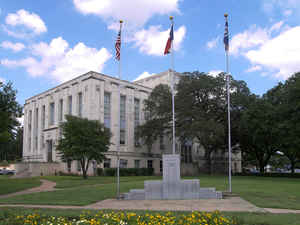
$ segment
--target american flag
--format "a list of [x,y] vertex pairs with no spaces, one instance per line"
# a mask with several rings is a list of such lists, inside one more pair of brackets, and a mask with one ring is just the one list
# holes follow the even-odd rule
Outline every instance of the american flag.
[[116,60],[120,61],[120,56],[121,42],[121,26],[117,37],[117,39],[115,44],[116,54]]
[[229,37],[228,26],[228,22],[226,17],[225,29],[224,34],[224,39],[225,51],[228,51],[229,49]]

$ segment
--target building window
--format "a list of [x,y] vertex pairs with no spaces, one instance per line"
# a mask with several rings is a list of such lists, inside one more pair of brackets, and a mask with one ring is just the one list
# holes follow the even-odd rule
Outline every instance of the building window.
[[160,171],[162,174],[163,170],[163,162],[164,161],[160,160]]
[[120,168],[127,168],[127,166],[128,160],[122,159],[120,159]]
[[59,102],[59,116],[58,117],[60,123],[63,119],[63,99],[60,99]]
[[42,150],[45,146],[44,139],[44,135],[41,135],[41,145],[40,143]]
[[104,95],[104,124],[106,128],[110,128],[111,112],[111,97],[110,93],[105,92]]
[[54,125],[54,121],[56,121],[54,119],[55,105],[54,103],[50,103],[50,110],[49,108],[50,116],[49,125]]
[[77,171],[80,172],[81,172],[81,166],[80,161],[77,161]]
[[31,149],[31,138],[32,132],[31,134],[32,128],[32,110],[29,110],[28,121],[28,149],[30,153]]
[[68,114],[71,115],[72,115],[72,96],[68,96]]
[[126,125],[126,96],[120,96],[120,144],[125,144],[125,140],[126,132],[125,133]]
[[78,93],[78,116],[81,117],[82,117],[82,93],[80,93],[82,92]]
[[190,145],[182,145],[181,152],[181,161],[184,163],[192,163],[192,146]]
[[134,142],[136,147],[140,145],[139,141],[139,137],[137,132],[137,128],[140,124],[140,100],[135,98],[134,101],[134,130],[135,128],[134,137]]
[[43,105],[42,108],[42,129],[46,128],[45,127],[45,105]]
[[104,162],[103,167],[106,168],[110,168],[111,166],[111,159],[108,159],[104,160]]
[[38,115],[39,111],[37,107],[35,110],[35,117],[34,128],[35,126],[34,131],[34,135],[35,133],[34,139],[35,143],[34,146],[34,150],[37,151],[38,149],[38,130],[39,126],[38,121],[39,123]]
[[70,174],[71,171],[72,160],[71,162],[71,160],[67,160],[67,170]]
[[159,137],[160,150],[164,150],[165,149],[164,140],[164,136],[161,134]]
[[136,168],[140,168],[140,160],[134,160],[135,169]]
[[148,160],[147,163],[147,168],[153,168],[153,160]]

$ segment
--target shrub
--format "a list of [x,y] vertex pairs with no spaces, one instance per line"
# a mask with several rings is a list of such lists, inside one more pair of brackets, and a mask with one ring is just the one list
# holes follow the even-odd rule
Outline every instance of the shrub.
[[[152,176],[154,171],[153,168],[120,168],[120,176]],[[117,169],[115,168],[105,168],[101,174],[103,174],[105,176],[116,176],[117,174]],[[100,167],[99,169],[101,169]],[[99,173],[98,174],[99,176]]]
[[300,174],[294,173],[296,174],[288,173],[236,173],[233,175],[238,176],[249,176],[266,177],[281,177],[296,178],[300,178]]

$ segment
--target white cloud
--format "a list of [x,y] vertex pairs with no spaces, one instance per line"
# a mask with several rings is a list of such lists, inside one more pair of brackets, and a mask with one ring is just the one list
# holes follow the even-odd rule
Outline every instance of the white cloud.
[[295,12],[293,11],[295,11],[299,12],[300,10],[299,0],[263,0],[262,3],[262,7],[265,13],[270,14],[278,14],[278,11],[282,13],[285,16],[289,16]]
[[76,9],[80,12],[86,15],[91,14],[96,15],[102,18],[110,24],[111,23],[121,19],[130,26],[141,26],[145,24],[149,19],[155,15],[169,15],[172,13],[179,13],[178,4],[180,0],[142,0],[125,0],[127,1],[121,0],[73,0]]
[[218,42],[219,42],[220,37],[219,36],[215,38],[210,41],[208,41],[206,45],[208,49],[211,49],[216,47]]
[[282,13],[287,17],[293,14],[293,11],[291,10],[286,10]]
[[[37,35],[43,33],[47,31],[47,28],[43,20],[37,14],[33,13],[31,13],[23,9],[19,10],[15,13],[11,13],[6,16],[5,20],[6,26],[4,26],[4,30],[10,35],[16,37],[22,37],[28,35]],[[16,32],[15,30],[11,29],[16,29]],[[17,29],[20,28],[21,26],[21,29]],[[23,29],[26,28],[27,30]]]
[[5,83],[6,80],[5,79],[0,77],[0,81],[1,83]]
[[[170,30],[167,30],[161,31],[161,26],[150,26],[148,30],[143,29],[135,33],[133,40],[133,41],[137,42],[135,44],[139,49],[139,51],[148,55],[162,56],[164,52],[165,46],[167,42],[169,35]],[[180,49],[181,45],[186,33],[186,29],[185,26],[181,26],[176,30],[174,32],[174,50],[177,51]]]
[[87,47],[84,43],[78,43],[72,48],[70,48],[68,42],[59,37],[52,40],[49,44],[43,42],[31,46],[31,52],[32,56],[21,60],[7,60],[9,59],[2,60],[2,65],[9,67],[25,67],[28,73],[32,76],[47,76],[61,82],[69,80],[81,74],[92,70],[101,72],[106,62],[111,58],[111,54],[104,48],[99,49]]
[[22,125],[20,126],[24,126],[24,115],[22,115],[22,117],[17,118],[18,122]]
[[14,50],[12,51],[17,52],[23,50],[25,48],[24,44],[20,43],[13,43],[9,41],[4,41],[1,43],[1,47],[4,48]]
[[233,55],[237,55],[241,53],[242,50],[251,48],[262,44],[268,40],[269,38],[269,32],[265,29],[260,28],[255,25],[253,25],[247,30],[241,33],[234,35],[231,41],[230,42],[230,51]]
[[256,66],[253,66],[246,70],[247,73],[254,72],[262,70],[262,67],[258,65],[254,65]]
[[257,27],[256,25],[252,25],[249,29],[237,34],[233,36],[232,40],[230,42],[230,53],[234,55],[244,54],[245,52],[246,51],[252,48],[258,47],[263,44],[267,42],[274,34],[279,32],[283,29],[287,29],[288,28],[283,26],[284,22],[283,21],[279,21],[271,26],[270,28],[265,28]]
[[272,38],[261,44],[261,45],[258,49],[249,51],[245,54],[246,58],[250,60],[253,65],[257,65],[262,67],[273,73],[277,78],[282,79],[286,79],[294,73],[300,71],[300,60],[299,56],[300,48],[299,42],[300,30],[300,26],[299,26],[288,29],[281,33],[276,37]]
[[213,70],[209,72],[208,73],[208,74],[214,77],[217,77],[219,74],[225,72],[221,70]]
[[137,78],[133,80],[133,82],[146,78],[151,76],[155,74],[153,73],[150,74],[150,73],[146,71],[144,72],[137,77]]

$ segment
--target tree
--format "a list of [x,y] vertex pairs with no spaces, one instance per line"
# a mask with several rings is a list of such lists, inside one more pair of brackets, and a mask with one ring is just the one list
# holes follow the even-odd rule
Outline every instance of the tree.
[[[226,78],[224,73],[219,74],[216,78],[207,74],[196,71],[191,73],[187,72],[183,74],[176,88],[175,104],[176,136],[183,142],[186,140],[196,140],[204,147],[208,170],[211,171],[211,157],[213,152],[217,150],[223,150],[227,149],[227,109]],[[171,93],[170,88],[166,85],[158,85],[152,92],[149,97],[145,102],[145,115],[148,115],[146,119],[146,123],[140,127],[140,133],[143,139],[152,143],[162,134],[171,134],[172,128],[172,123]],[[232,102],[232,114],[234,122],[233,130],[237,133],[237,123],[235,120],[239,121],[241,111],[244,110],[247,97],[250,92],[245,82],[232,80],[231,84]],[[234,138],[233,144],[237,142],[237,138]]]
[[289,159],[291,167],[291,172],[294,173],[296,164],[300,162],[300,98],[300,73],[296,73],[287,80],[284,84],[280,83],[276,86],[267,92],[266,96],[267,96],[275,107],[278,115],[278,119],[276,123],[279,128],[280,133],[279,137],[280,143],[280,151]]
[[84,180],[87,179],[87,172],[91,161],[95,160],[99,163],[103,161],[105,157],[104,153],[108,151],[110,144],[111,133],[109,129],[103,126],[103,124],[98,121],[94,120],[90,120],[69,115],[66,115],[66,122],[64,122],[59,126],[62,130],[62,138],[58,141],[57,149],[61,156],[64,161],[71,160],[79,160],[81,167]]
[[20,125],[16,118],[21,117],[22,113],[22,108],[16,100],[16,97],[17,91],[13,89],[11,81],[6,84],[0,82],[0,156],[0,160],[5,160],[9,150],[8,145],[16,138],[17,130],[18,126]]
[[239,143],[241,148],[244,153],[248,154],[248,158],[254,158],[259,168],[261,173],[265,173],[265,167],[268,163],[270,159],[279,149],[279,129],[276,123],[278,119],[278,115],[274,106],[270,102],[267,98],[262,98],[258,96],[252,95],[252,102],[248,106],[248,107],[243,113],[241,119],[239,137]]
[[144,142],[147,146],[149,154],[153,144],[158,138],[160,136],[164,134],[170,134],[171,132],[172,126],[171,122],[172,118],[172,98],[171,91],[168,85],[160,84],[154,88],[149,97],[144,101],[144,105],[145,123],[138,127],[137,134],[142,138]]

